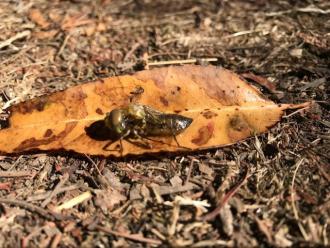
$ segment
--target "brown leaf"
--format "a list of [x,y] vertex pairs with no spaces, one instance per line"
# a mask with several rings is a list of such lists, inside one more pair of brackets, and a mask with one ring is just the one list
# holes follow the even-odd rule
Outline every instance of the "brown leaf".
[[103,212],[107,213],[107,212],[112,210],[113,208],[114,207],[121,202],[126,200],[126,197],[117,190],[115,189],[109,188],[105,190],[96,190],[96,195],[95,204],[101,208]]
[[255,217],[256,222],[258,226],[258,227],[262,233],[266,236],[268,243],[272,244],[273,242],[273,233],[271,232],[273,223],[272,222],[271,220],[262,220],[257,217]]
[[3,183],[0,182],[0,190],[4,190],[9,191],[11,186],[11,183],[7,182]]
[[61,25],[61,29],[64,30],[68,30],[81,26],[89,24],[94,23],[94,21],[90,19],[89,20],[85,14],[77,14],[73,16],[66,15],[63,20]]
[[38,39],[50,39],[54,37],[58,32],[58,30],[48,30],[50,31],[46,31],[34,32],[33,35],[35,37]]
[[312,45],[316,47],[325,49],[329,50],[330,48],[330,42],[329,38],[328,38],[323,35],[322,35],[315,33],[311,34],[302,32],[298,32],[297,35],[300,38],[306,43]]
[[39,9],[31,9],[29,12],[29,16],[30,20],[31,20],[42,28],[45,29],[50,26],[50,24],[43,15]]
[[[286,104],[277,104],[264,98],[260,92],[243,81],[234,73],[225,69],[211,66],[204,67],[200,66],[186,65],[188,66],[170,67],[138,72],[134,75],[109,78],[76,86],[54,94],[37,98],[11,107],[10,112],[9,127],[0,131],[0,151],[4,153],[19,153],[30,150],[54,150],[63,149],[92,155],[117,156],[121,155],[119,151],[114,151],[119,142],[112,144],[108,150],[103,149],[108,142],[109,129],[105,129],[103,120],[106,114],[115,108],[126,106],[133,98],[132,93],[136,93],[139,88],[141,93],[137,98],[139,103],[167,113],[176,113],[194,119],[189,127],[176,137],[181,146],[194,150],[225,146],[259,133],[265,132],[270,127],[277,123],[286,109],[308,106],[308,102],[300,105]],[[149,141],[152,148],[131,143],[123,139],[123,155],[132,154],[155,153],[162,151],[176,151],[180,149],[172,137],[157,137],[155,141]]]
[[251,72],[248,73],[244,73],[240,75],[244,77],[244,78],[253,80],[255,82],[269,90],[272,93],[276,93],[276,86],[266,78],[262,77],[263,76],[256,75]]

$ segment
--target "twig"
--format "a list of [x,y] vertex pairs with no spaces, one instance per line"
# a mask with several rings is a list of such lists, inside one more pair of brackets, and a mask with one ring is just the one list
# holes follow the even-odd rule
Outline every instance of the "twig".
[[0,198],[0,203],[6,204],[13,205],[23,208],[31,212],[35,212],[41,216],[52,221],[57,220],[63,220],[63,216],[59,215],[61,214],[55,213],[53,212],[40,207],[22,200],[12,200],[8,199]]
[[242,31],[231,34],[224,37],[225,38],[231,38],[240,36],[249,34],[262,32],[262,30],[244,30],[246,31]]
[[124,61],[128,60],[136,50],[137,49],[142,45],[140,44],[142,43],[139,42],[135,43],[132,47],[126,54],[123,60]]
[[190,246],[195,248],[199,247],[234,247],[234,241],[232,240],[227,241],[225,240],[204,240],[200,241]]
[[294,185],[297,172],[300,166],[304,160],[304,158],[301,158],[296,164],[296,168],[293,175],[291,186],[291,202],[294,215],[295,218],[297,222],[299,228],[305,240],[308,240],[308,236],[304,228],[303,227],[300,222],[298,212],[295,203]]
[[84,154],[87,158],[93,165],[97,171],[99,175],[103,175],[102,174],[99,169],[97,164],[90,158],[91,157],[86,154]]
[[222,208],[229,200],[241,187],[245,182],[247,178],[249,169],[247,167],[246,169],[242,179],[225,195],[223,199],[213,211],[205,215],[198,218],[199,221],[209,221],[215,218],[219,213]]
[[325,14],[329,14],[330,13],[330,9],[324,10],[317,7],[313,5],[310,5],[304,8],[298,8],[297,10],[298,12],[313,13]]
[[160,66],[164,65],[181,64],[185,64],[196,63],[197,61],[206,62],[215,62],[219,60],[216,58],[208,58],[206,59],[193,59],[179,60],[161,61],[152,62],[148,62],[148,66]]
[[160,239],[164,241],[165,239],[166,241],[166,237],[155,228],[151,228],[150,231],[154,234]]
[[46,206],[57,193],[58,195],[58,192],[66,182],[69,178],[69,174],[67,173],[65,174],[64,174],[60,181],[55,187],[54,189],[49,195],[42,203],[41,205],[42,207],[46,207]]
[[61,233],[57,233],[53,239],[51,243],[50,248],[54,248],[59,247],[59,244],[63,236],[63,234]]
[[0,171],[0,178],[3,177],[7,178],[12,177],[32,177],[34,173],[33,173],[30,171]]
[[[42,194],[39,194],[33,195],[27,198],[28,203],[29,202],[34,201],[39,201],[44,200],[49,197],[52,193],[54,191],[48,191]],[[78,189],[82,187],[82,185],[80,184],[75,184],[65,187],[63,187],[59,188],[53,196],[53,197],[58,194],[68,191],[70,191]]]
[[176,230],[178,219],[179,221],[180,208],[180,204],[178,202],[174,202],[174,207],[172,213],[171,223],[168,227],[168,234],[170,237],[174,235]]
[[57,56],[60,56],[62,53],[71,35],[69,32],[65,37],[61,46],[57,54]]
[[184,185],[187,185],[191,177],[191,175],[194,163],[194,159],[192,158],[190,163],[189,168],[187,175],[187,177],[185,181]]
[[0,42],[0,49],[2,49],[4,47],[8,46],[13,42],[16,40],[23,38],[30,35],[32,31],[26,30],[25,31],[18,33],[12,37],[4,41]]
[[64,209],[68,209],[74,207],[74,206],[79,204],[86,200],[90,199],[92,196],[91,192],[89,191],[87,191],[79,195],[78,196],[71,199],[56,207],[54,208],[55,212],[58,212]]
[[296,11],[296,12],[313,13],[324,14],[328,14],[330,13],[330,9],[325,10],[318,8],[313,5],[311,5],[304,8],[300,8],[289,10],[282,11],[276,12],[265,13],[267,14],[265,15],[270,17],[274,16],[277,16],[291,13]]
[[305,106],[307,107],[304,107],[295,111],[288,115],[282,117],[284,118],[288,118],[298,113],[302,112],[307,109],[311,107],[309,106]]
[[133,234],[120,232],[114,231],[108,228],[98,225],[93,229],[104,232],[108,234],[125,238],[140,242],[147,243],[155,245],[161,245],[162,243],[160,240],[156,239],[146,238],[138,234]]
[[21,247],[24,248],[29,247],[28,245],[31,239],[35,236],[39,235],[45,228],[45,226],[40,226],[42,227],[39,227],[35,229],[31,232],[25,237],[21,239]]
[[[196,188],[197,186],[194,184],[190,182],[182,186],[178,187],[160,186],[156,188],[157,192],[159,195],[160,196],[166,195],[179,193],[191,190]],[[135,200],[140,199],[143,197],[139,195],[138,196],[132,197],[131,196],[130,200]]]

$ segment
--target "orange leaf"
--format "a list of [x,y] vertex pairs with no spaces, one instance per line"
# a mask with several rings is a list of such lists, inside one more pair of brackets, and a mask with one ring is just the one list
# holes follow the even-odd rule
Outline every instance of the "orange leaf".
[[[104,116],[113,109],[128,105],[131,100],[166,113],[175,113],[194,119],[189,127],[175,137],[181,146],[194,150],[225,146],[259,133],[265,132],[269,128],[279,121],[284,111],[289,108],[300,108],[309,105],[277,104],[264,98],[259,91],[242,81],[238,75],[225,69],[212,66],[203,67],[199,66],[186,65],[177,67],[170,67],[138,72],[131,76],[113,77],[73,87],[61,92],[33,99],[10,108],[11,114],[9,121],[9,127],[0,131],[0,151],[4,153],[18,153],[30,150],[54,150],[63,149],[92,155],[117,156],[121,155],[118,151],[108,151],[116,148],[119,142],[115,143],[107,151],[103,148],[108,142],[109,130],[104,128]],[[174,137],[156,137],[157,141],[150,141],[151,149],[133,143],[123,139],[123,155],[130,154],[154,153],[162,151],[172,151],[183,150],[177,146]],[[89,135],[92,131],[98,131],[98,136]]]
[[48,30],[50,31],[46,31],[34,32],[33,35],[35,37],[38,39],[52,39],[58,32],[58,30]]
[[70,16],[66,15],[63,20],[61,25],[61,29],[64,30],[68,30],[81,26],[93,23],[93,20],[87,18],[87,16],[83,14],[76,14],[78,15]]
[[41,27],[45,29],[45,28],[49,27],[50,23],[48,22],[42,14],[40,10],[38,9],[31,9],[29,12],[29,17],[30,19]]

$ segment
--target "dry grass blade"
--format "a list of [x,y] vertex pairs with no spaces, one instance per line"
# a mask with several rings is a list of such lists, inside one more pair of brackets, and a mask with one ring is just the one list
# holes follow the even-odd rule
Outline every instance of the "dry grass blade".
[[13,200],[0,198],[0,203],[5,204],[7,204],[17,206],[25,209],[31,212],[34,212],[47,219],[52,220],[62,220],[65,218],[59,214],[53,212],[37,206],[27,202],[19,200]]
[[248,168],[245,168],[245,170],[244,175],[243,175],[241,180],[231,189],[230,189],[220,202],[219,202],[217,207],[214,210],[207,214],[199,218],[197,218],[201,221],[209,221],[214,219],[219,213],[222,208],[229,200],[244,184],[248,176]]
[[108,228],[101,226],[97,225],[95,228],[95,230],[101,231],[106,233],[112,235],[129,239],[139,242],[148,243],[152,245],[161,245],[162,243],[161,241],[156,239],[146,238],[138,234],[133,234],[121,232],[114,231]]

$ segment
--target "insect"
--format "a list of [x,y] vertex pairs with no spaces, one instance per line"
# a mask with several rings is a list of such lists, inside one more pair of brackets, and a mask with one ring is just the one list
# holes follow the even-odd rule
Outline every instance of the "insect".
[[129,98],[130,102],[134,102],[139,99],[144,92],[144,88],[138,85],[138,86],[135,87],[130,93],[130,94]]
[[[113,109],[112,111],[107,114],[104,120],[104,124],[115,139],[110,142],[102,148],[106,150],[113,142],[120,141],[120,151],[122,154],[122,140],[124,139],[134,144],[133,140],[139,139],[143,141],[147,140],[156,141],[149,137],[158,136],[172,136],[179,147],[184,148],[177,142],[176,135],[182,132],[192,123],[193,119],[191,118],[176,114],[169,114],[154,109],[148,106],[135,103],[131,103],[126,107]],[[144,147],[151,148],[152,147],[146,141],[143,145]]]

